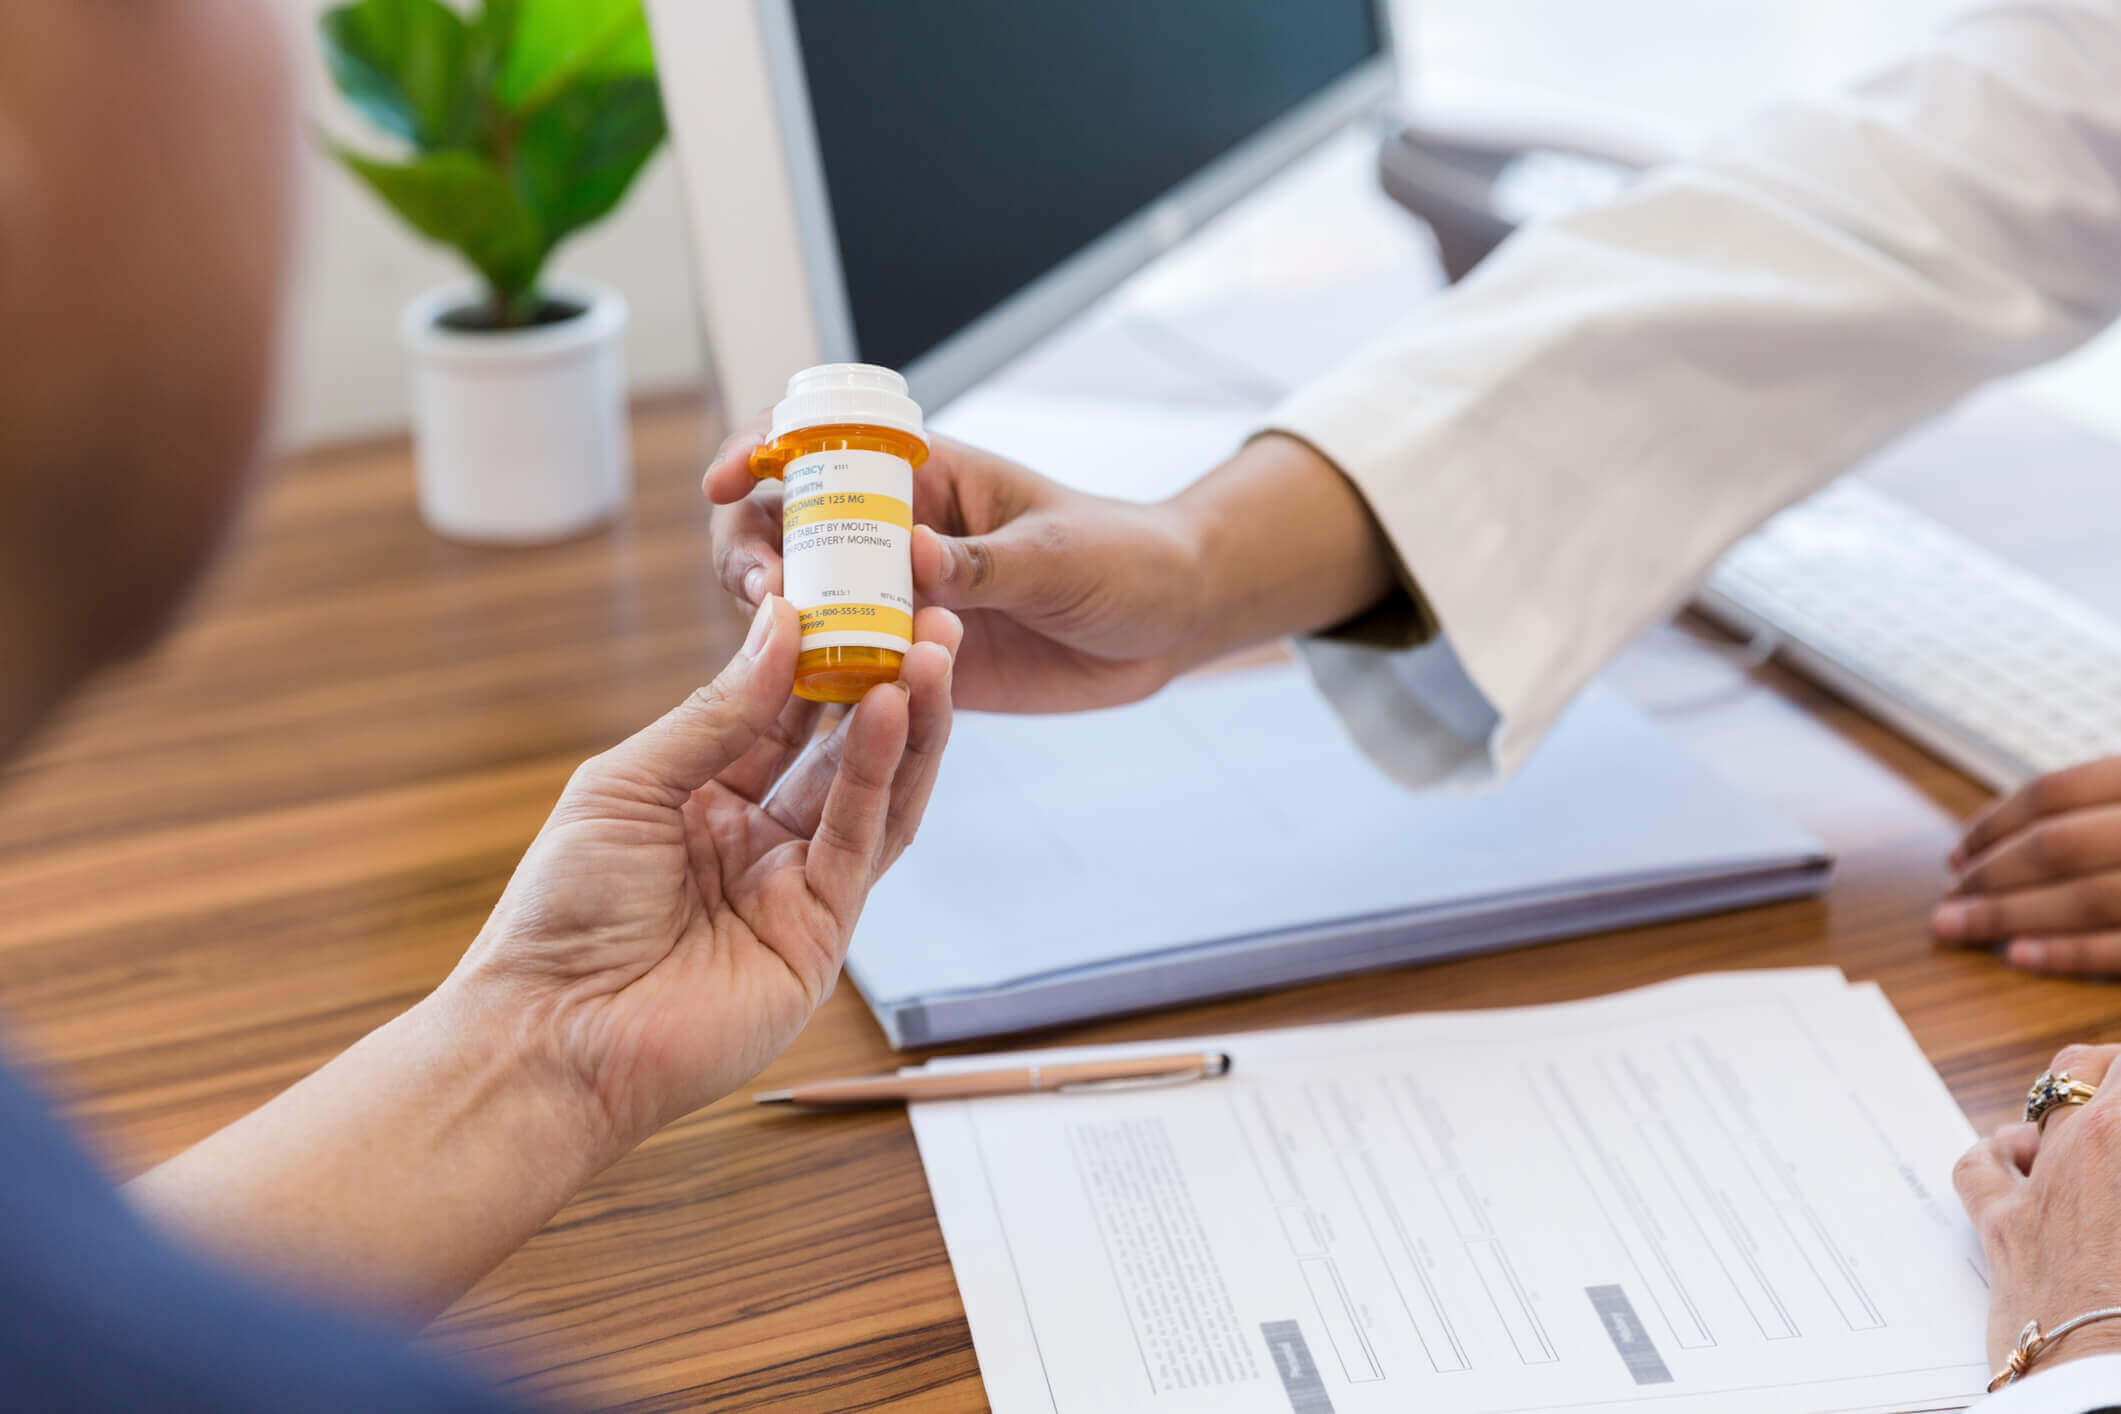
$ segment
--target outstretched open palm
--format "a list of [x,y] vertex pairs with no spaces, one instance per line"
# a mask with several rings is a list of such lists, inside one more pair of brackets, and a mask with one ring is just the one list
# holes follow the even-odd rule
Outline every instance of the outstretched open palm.
[[868,889],[911,840],[932,788],[951,722],[951,670],[963,629],[947,609],[924,609],[899,684],[875,689],[824,737],[811,742],[823,709],[790,697],[800,632],[793,608],[774,597],[762,605],[745,647],[718,679],[658,723],[579,768],[463,965],[529,995],[538,1051],[572,1068],[611,1125],[618,1149],[743,1083],[785,1048],[832,990]]

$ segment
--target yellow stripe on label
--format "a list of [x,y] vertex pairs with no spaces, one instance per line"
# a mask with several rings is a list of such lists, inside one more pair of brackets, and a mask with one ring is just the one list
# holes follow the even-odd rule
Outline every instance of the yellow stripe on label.
[[910,531],[913,523],[911,507],[906,501],[884,495],[858,492],[831,492],[810,497],[784,507],[784,533],[818,522],[846,520],[868,520],[889,524]]
[[871,632],[911,640],[913,629],[912,615],[895,607],[865,604],[834,603],[802,610],[799,615],[803,635],[844,632]]

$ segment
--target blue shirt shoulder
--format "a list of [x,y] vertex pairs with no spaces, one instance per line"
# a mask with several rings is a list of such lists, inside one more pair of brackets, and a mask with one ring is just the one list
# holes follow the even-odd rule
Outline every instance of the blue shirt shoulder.
[[197,1259],[161,1236],[135,1212],[39,1095],[18,1075],[0,1065],[0,1383],[9,1409],[83,1411],[214,1411],[218,1414],[392,1410],[402,1414],[497,1414],[511,1407],[485,1386],[418,1351],[390,1331],[323,1311],[253,1285]]

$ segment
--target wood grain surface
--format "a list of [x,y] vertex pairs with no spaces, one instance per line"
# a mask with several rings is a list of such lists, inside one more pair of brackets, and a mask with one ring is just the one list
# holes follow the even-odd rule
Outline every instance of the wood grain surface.
[[[307,457],[275,472],[187,625],[160,654],[101,683],[10,772],[0,802],[0,995],[13,1041],[126,1174],[185,1146],[282,1089],[436,984],[466,945],[574,764],[677,702],[735,647],[743,623],[712,580],[697,479],[711,442],[700,410],[686,399],[645,406],[637,417],[640,495],[616,529],[544,550],[481,550],[439,542],[417,523],[407,451],[394,443]],[[645,1409],[974,1410],[986,1407],[962,1312],[904,1115],[755,1113],[734,1098],[671,1128],[607,1173],[436,1326],[434,1338],[560,1405]],[[1976,786],[1786,673],[1751,666],[1710,632],[1685,624],[1657,630],[1625,657],[1615,678],[1699,759],[1827,838],[1841,863],[1825,898],[1074,1028],[1070,1040],[1148,1037],[1581,997],[1707,969],[1829,963],[1882,984],[1978,1127],[2009,1119],[2031,1078],[2064,1042],[2121,1038],[2121,989],[2012,975],[1987,955],[1933,952],[1921,928],[1958,818],[1982,802]],[[844,988],[760,1084],[774,1087],[896,1063],[857,997]]]

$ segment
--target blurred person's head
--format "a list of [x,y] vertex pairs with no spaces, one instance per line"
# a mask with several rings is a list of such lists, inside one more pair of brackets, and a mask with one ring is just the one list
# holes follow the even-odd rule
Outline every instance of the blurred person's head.
[[151,643],[206,563],[231,517],[259,447],[290,212],[292,118],[279,29],[261,0],[0,0],[0,752],[88,672]]

